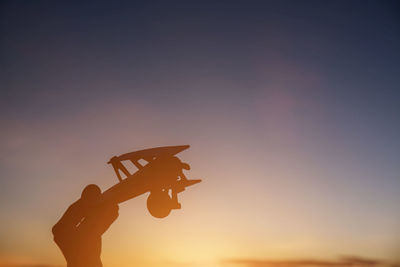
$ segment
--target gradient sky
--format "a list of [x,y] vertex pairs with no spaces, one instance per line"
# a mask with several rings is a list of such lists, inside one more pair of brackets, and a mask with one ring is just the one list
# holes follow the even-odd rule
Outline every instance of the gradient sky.
[[78,199],[85,184],[96,183],[104,190],[117,182],[114,172],[106,162],[115,155],[155,146],[188,144],[192,147],[179,156],[193,166],[187,177],[202,178],[204,182],[181,193],[182,209],[161,220],[151,217],[145,207],[146,195],[120,205],[120,217],[104,236],[102,257],[105,266],[221,266],[232,258],[253,260],[328,259],[349,255],[391,261],[399,260],[400,248],[400,6],[398,1],[185,1],[178,2],[164,1],[150,3],[78,1],[1,1],[0,120],[0,263],[34,263],[58,265],[65,261],[52,240],[50,229],[70,203]]

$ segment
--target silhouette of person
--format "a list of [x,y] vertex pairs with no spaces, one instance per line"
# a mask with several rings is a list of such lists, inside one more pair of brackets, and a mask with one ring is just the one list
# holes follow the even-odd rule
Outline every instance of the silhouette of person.
[[54,236],[54,240],[62,252],[67,262],[67,267],[101,267],[102,264],[100,256],[101,252],[101,236],[118,217],[118,204],[102,201],[101,189],[96,185],[90,184],[82,190],[81,198],[69,206],[59,221],[53,226],[52,231]]

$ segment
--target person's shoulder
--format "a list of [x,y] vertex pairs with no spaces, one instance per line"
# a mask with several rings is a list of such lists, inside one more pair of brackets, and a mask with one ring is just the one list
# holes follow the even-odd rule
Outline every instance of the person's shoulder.
[[[84,211],[83,206],[80,200],[78,200],[70,205],[64,213],[63,215],[53,228],[57,227],[57,225],[62,225],[66,223],[68,224],[73,223],[78,223],[76,222],[80,220]],[[54,234],[54,230],[53,231]]]

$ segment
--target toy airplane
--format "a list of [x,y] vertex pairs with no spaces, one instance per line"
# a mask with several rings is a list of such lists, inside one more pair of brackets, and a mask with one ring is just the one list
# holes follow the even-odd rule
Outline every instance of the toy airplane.
[[[181,162],[175,155],[189,147],[189,145],[184,145],[180,146],[171,146],[152,148],[124,154],[111,158],[108,163],[112,165],[116,173],[119,182],[104,192],[103,193],[103,199],[120,203],[150,191],[147,201],[147,207],[151,215],[157,218],[163,218],[169,215],[172,209],[178,209],[182,208],[178,200],[177,194],[185,190],[185,188],[200,182],[202,180],[188,180],[182,172],[183,169],[189,170],[190,166],[186,163]],[[126,167],[122,164],[122,161],[131,161],[136,167],[139,170],[131,175]],[[147,162],[146,166],[139,163],[139,159]],[[121,171],[126,177],[124,180],[121,176]]]

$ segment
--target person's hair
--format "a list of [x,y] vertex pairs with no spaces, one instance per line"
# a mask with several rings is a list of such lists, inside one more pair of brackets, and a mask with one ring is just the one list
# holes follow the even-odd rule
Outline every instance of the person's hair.
[[89,201],[93,201],[99,198],[101,194],[101,190],[97,185],[93,184],[88,184],[83,190],[81,195],[81,199]]

